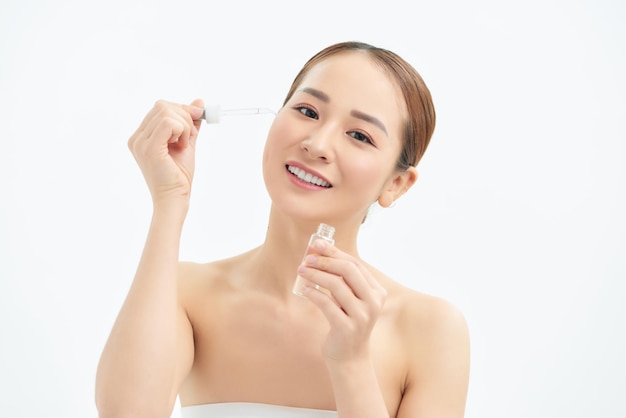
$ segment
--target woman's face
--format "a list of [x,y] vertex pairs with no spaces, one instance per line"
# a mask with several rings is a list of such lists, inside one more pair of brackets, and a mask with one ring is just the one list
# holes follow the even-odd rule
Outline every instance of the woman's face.
[[265,183],[274,205],[286,214],[311,220],[341,223],[353,220],[360,224],[370,205],[382,196],[381,203],[388,204],[388,189],[396,185],[398,173],[394,169],[401,147],[402,122],[405,114],[405,108],[401,94],[386,72],[364,53],[348,52],[330,57],[314,66],[305,77],[293,95],[277,115],[269,132],[263,156],[263,171]]

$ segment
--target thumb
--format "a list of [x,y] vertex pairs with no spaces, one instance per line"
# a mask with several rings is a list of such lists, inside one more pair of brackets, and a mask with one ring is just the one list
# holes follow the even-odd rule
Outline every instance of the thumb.
[[195,99],[190,103],[189,107],[189,111],[191,116],[193,120],[195,120],[201,117],[205,107],[204,103],[202,99]]
[[205,106],[203,100],[198,98],[194,100],[190,103],[189,108],[190,116],[192,117],[193,123],[196,129],[195,135],[192,135],[194,141],[202,124],[202,119],[200,119],[204,111]]

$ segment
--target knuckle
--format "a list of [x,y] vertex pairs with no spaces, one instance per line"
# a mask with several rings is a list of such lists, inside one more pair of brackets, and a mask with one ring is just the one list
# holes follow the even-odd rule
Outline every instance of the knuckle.
[[329,260],[324,257],[316,257],[315,261],[315,265],[319,268],[323,270],[327,269],[329,265]]
[[161,121],[161,126],[165,129],[170,131],[174,131],[178,132],[184,130],[184,126],[183,125],[180,121],[173,117],[169,116],[165,116]]
[[326,282],[328,283],[324,283],[323,287],[330,291],[333,294],[337,294],[340,290],[342,284],[342,280],[330,280]]
[[358,265],[353,259],[349,264],[349,266],[348,267],[351,274],[359,274],[360,272],[360,270]]
[[378,297],[375,299],[376,303],[376,307],[378,312],[382,311],[383,307],[384,307],[387,296],[387,291],[383,289],[384,290],[379,291],[378,293]]
[[142,158],[150,154],[148,153],[149,148],[143,143],[139,143],[141,144],[138,144],[132,148],[133,155],[137,157]]
[[370,317],[369,313],[365,310],[358,310],[354,315],[356,321],[362,323],[368,323],[370,318]]
[[154,108],[161,110],[167,108],[169,104],[168,102],[162,99],[158,99],[154,104]]

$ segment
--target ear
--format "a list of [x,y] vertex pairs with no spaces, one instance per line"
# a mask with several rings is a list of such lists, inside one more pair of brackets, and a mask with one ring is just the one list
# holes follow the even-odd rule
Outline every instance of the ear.
[[417,169],[414,167],[409,167],[408,169],[402,172],[397,172],[386,182],[378,199],[378,202],[381,207],[389,207],[413,186],[417,180],[418,176]]

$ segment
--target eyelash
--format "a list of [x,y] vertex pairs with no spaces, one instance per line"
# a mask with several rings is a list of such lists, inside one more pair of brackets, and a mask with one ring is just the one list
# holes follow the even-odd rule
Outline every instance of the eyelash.
[[[303,115],[311,118],[317,120],[319,119],[317,112],[310,107],[305,105],[298,105],[293,108]],[[370,136],[362,132],[358,131],[349,131],[349,135],[355,139],[355,140],[375,146],[375,145]],[[315,116],[312,117],[306,114],[311,111]]]
[[294,107],[296,108],[295,109],[303,115],[307,117],[310,117],[303,111],[308,111],[314,113],[315,115],[316,116],[311,118],[315,119],[319,119],[319,115],[318,117],[317,112],[310,107],[305,105],[298,105]]
[[[351,131],[350,133],[353,138],[360,142],[362,142],[367,143],[371,145],[375,145],[372,140],[367,134],[357,131]],[[355,135],[362,138],[360,139],[351,134],[357,134]]]

